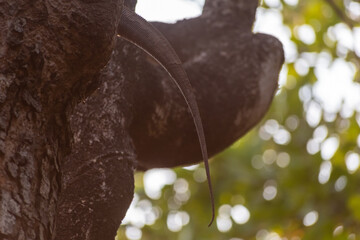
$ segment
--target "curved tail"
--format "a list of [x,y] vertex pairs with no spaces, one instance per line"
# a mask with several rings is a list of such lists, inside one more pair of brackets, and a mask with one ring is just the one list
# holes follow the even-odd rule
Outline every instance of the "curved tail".
[[210,194],[212,210],[212,217],[208,227],[213,223],[215,215],[214,200],[209,168],[207,150],[203,127],[197,103],[193,90],[186,73],[182,66],[182,64],[176,53],[170,44],[162,34],[153,26],[130,9],[124,6],[123,9],[122,14],[118,28],[118,35],[128,41],[139,47],[153,57],[168,73],[174,81],[184,97],[190,110],[195,125],[201,148],[202,155],[205,167]]

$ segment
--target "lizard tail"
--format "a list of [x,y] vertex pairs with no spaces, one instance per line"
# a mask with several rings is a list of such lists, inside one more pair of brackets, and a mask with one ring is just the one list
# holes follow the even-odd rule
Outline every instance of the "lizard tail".
[[213,193],[210,175],[207,150],[204,132],[200,115],[194,92],[186,73],[182,66],[182,64],[175,51],[163,35],[153,26],[130,9],[124,6],[118,28],[118,35],[128,41],[139,47],[153,57],[168,73],[174,81],[184,97],[190,110],[196,129],[200,144],[201,150],[206,172],[211,201],[212,213],[212,217],[208,227],[213,223],[215,216],[214,198]]

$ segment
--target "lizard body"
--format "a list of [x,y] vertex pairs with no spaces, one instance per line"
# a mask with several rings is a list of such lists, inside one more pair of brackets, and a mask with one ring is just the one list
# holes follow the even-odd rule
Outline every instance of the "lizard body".
[[205,167],[210,195],[212,211],[212,217],[209,226],[211,225],[214,220],[215,214],[214,199],[210,175],[207,150],[205,137],[199,110],[193,90],[189,80],[180,60],[175,51],[163,35],[153,26],[126,6],[123,6],[122,14],[121,17],[117,32],[120,37],[136,45],[153,57],[169,74],[181,92],[188,106],[194,122],[200,144],[202,156]]

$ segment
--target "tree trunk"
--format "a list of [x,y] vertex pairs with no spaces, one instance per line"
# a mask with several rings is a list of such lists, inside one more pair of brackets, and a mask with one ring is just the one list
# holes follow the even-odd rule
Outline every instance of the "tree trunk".
[[0,7],[0,113],[0,239],[9,240],[46,240],[55,239],[57,203],[60,193],[63,157],[70,152],[70,133],[65,113],[71,112],[72,105],[80,98],[89,94],[98,84],[98,75],[101,68],[107,63],[113,48],[122,2],[115,0],[98,3],[88,3],[80,1],[44,1],[0,0]]
[[[115,44],[116,30],[123,1],[112,0],[98,3],[90,1],[40,1],[0,0],[0,22],[5,23],[0,26],[0,194],[0,239],[13,240],[112,239],[133,197],[133,168],[144,169],[156,167],[172,167],[201,161],[200,151],[193,122],[181,95],[164,70],[150,57],[137,48],[118,38]],[[251,33],[257,2],[253,0],[207,0],[202,17],[171,24],[155,23],[173,45],[182,60],[196,93],[205,129],[206,138],[210,155],[219,152],[254,126],[266,112],[277,87],[277,76],[284,58],[281,45],[275,38],[265,35]],[[101,86],[90,98],[85,99],[101,82]]]

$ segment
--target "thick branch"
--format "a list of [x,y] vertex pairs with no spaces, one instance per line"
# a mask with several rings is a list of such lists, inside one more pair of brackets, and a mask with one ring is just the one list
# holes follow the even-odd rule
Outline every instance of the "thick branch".
[[[57,221],[58,229],[57,240],[77,240],[84,239],[88,240],[109,239],[114,239],[118,227],[124,217],[133,197],[134,185],[133,173],[136,158],[132,141],[128,133],[128,127],[132,118],[129,103],[126,99],[127,92],[124,86],[124,78],[117,79],[109,70],[117,67],[110,62],[102,72],[111,80],[111,85],[106,84],[95,95],[83,103],[76,106],[75,111],[70,120],[73,134],[73,141],[72,152],[63,163],[62,186],[62,193],[59,201]],[[78,231],[82,228],[86,231]]]
[[[64,190],[61,201],[59,219],[61,229],[73,228],[72,222],[87,217],[81,226],[87,229],[95,238],[103,233],[110,231],[108,227],[108,218],[120,222],[131,199],[132,177],[117,178],[115,170],[131,169],[136,164],[143,169],[157,167],[171,167],[200,161],[200,150],[193,123],[183,98],[164,70],[150,57],[134,46],[119,39],[110,61],[102,73],[101,77],[103,84],[97,92],[76,108],[76,112],[71,118],[71,126],[74,134],[73,143],[73,152],[64,163],[66,172],[63,176]],[[188,73],[198,100],[210,153],[214,154],[220,151],[244,134],[260,120],[267,110],[276,89],[278,73],[283,61],[282,45],[275,38],[260,34],[255,35],[250,32],[256,6],[251,0],[227,1],[233,9],[224,8],[221,12],[207,10],[209,13],[195,19],[182,21],[174,25],[155,24],[168,38],[178,52]],[[86,182],[91,186],[78,194],[73,193]],[[62,230],[61,238],[68,238],[73,231]],[[252,7],[250,13],[240,17],[236,13],[248,10]],[[107,209],[119,207],[122,209],[115,214]],[[98,221],[99,215],[105,210],[102,221]],[[117,160],[115,156],[127,156]],[[95,201],[91,192],[97,196]],[[78,206],[79,200],[84,204]],[[111,177],[116,181],[110,182]],[[102,172],[107,173],[100,177]],[[115,195],[118,190],[121,194]]]
[[[275,38],[260,34],[254,35],[239,32],[218,32],[219,37],[209,38],[200,30],[206,28],[206,25],[188,22],[194,27],[189,34],[184,22],[171,27],[172,32],[166,34],[184,61],[185,68],[195,89],[204,125],[209,152],[212,155],[224,149],[243,135],[260,120],[267,110],[277,86],[278,73],[281,67],[283,60],[282,46]],[[143,73],[138,73],[143,80],[138,88],[143,90],[146,97],[137,98],[135,106],[139,108],[131,126],[131,132],[137,151],[140,166],[145,168],[160,167],[170,167],[198,162],[201,158],[193,124],[182,97],[163,70],[158,67],[158,75],[154,77],[149,72],[154,70],[144,68],[145,62],[141,63]],[[165,33],[170,29],[169,25],[162,25],[161,30]],[[186,36],[196,39],[196,43],[186,38]],[[178,39],[183,39],[182,43],[178,43]]]
[[[169,40],[183,61],[184,66],[195,89],[204,125],[208,148],[211,155],[221,151],[243,135],[260,120],[267,110],[277,86],[277,80],[279,71],[283,62],[283,51],[280,42],[271,36],[260,34],[255,35],[250,31],[254,18],[256,6],[256,1],[221,1],[214,0],[206,2],[204,13],[200,18],[182,21],[172,25],[159,23],[155,24]],[[201,158],[199,148],[191,119],[181,95],[165,73],[158,66],[157,75],[151,74],[151,66],[143,68],[148,65],[144,61],[141,65],[143,74],[138,89],[143,89],[147,98],[134,104],[139,107],[131,131],[138,155],[139,165],[144,168],[161,167],[170,167],[198,162]],[[235,14],[243,11],[248,13],[243,15]]]
[[[236,1],[236,8],[225,8],[217,14],[205,14],[199,18],[183,21],[170,25],[157,23],[156,26],[165,34],[179,54],[195,89],[204,125],[210,154],[219,152],[245,133],[258,122],[267,110],[277,85],[277,78],[283,59],[282,45],[274,38],[263,34],[253,35],[250,31],[252,23],[246,18],[254,19],[253,15],[239,16],[235,19],[232,11],[239,12],[242,8],[248,10],[252,7],[250,13],[255,14],[256,3],[245,1]],[[102,102],[114,93],[126,89],[123,101],[128,101],[133,108],[133,122],[129,123],[130,132],[136,148],[140,168],[165,167],[171,167],[200,161],[200,148],[195,134],[195,130],[184,100],[166,73],[153,59],[127,43],[119,41],[110,63],[109,75],[103,74],[104,87],[110,91],[105,95],[101,94],[102,90],[90,100]],[[112,81],[115,75],[117,79],[126,79],[120,89]],[[227,1],[232,7],[234,1]],[[86,115],[86,110],[81,112]]]

